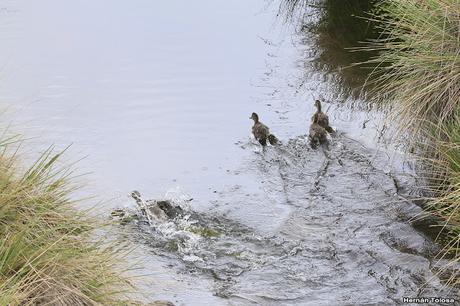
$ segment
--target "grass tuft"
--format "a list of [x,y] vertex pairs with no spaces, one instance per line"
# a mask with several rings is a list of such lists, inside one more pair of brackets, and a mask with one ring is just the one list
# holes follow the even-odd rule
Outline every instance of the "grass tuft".
[[380,31],[383,38],[373,41],[368,49],[378,51],[380,55],[370,62],[379,67],[374,71],[375,79],[376,97],[381,102],[392,101],[389,122],[398,122],[398,127],[395,131],[397,135],[405,134],[418,135],[423,127],[424,122],[435,122],[439,127],[451,121],[460,106],[460,63],[459,59],[460,45],[460,1],[456,0],[385,0],[378,6],[376,18],[380,23]]
[[449,264],[441,268],[439,274],[450,274],[447,278],[443,277],[447,284],[456,287],[460,286],[460,272],[453,267],[460,262],[460,113],[457,113],[450,122],[441,127],[433,123],[424,123],[423,134],[424,142],[420,143],[423,147],[421,148],[422,156],[420,159],[420,174],[424,179],[426,183],[424,187],[425,194],[428,195],[425,210],[439,221],[437,225],[440,229],[436,240],[441,243],[442,249],[439,255],[439,259],[449,259]]
[[118,298],[130,286],[117,267],[119,263],[119,251],[115,246],[96,241],[92,231],[100,226],[96,221],[74,209],[70,197],[72,190],[72,171],[55,166],[63,152],[56,153],[50,148],[28,169],[21,174],[16,165],[16,153],[8,154],[11,143],[7,141],[0,144],[0,305],[122,305]]
[[[443,246],[439,258],[450,258],[449,267],[460,262],[460,60],[460,0],[386,0],[379,4],[374,19],[378,22],[381,35],[380,39],[371,41],[368,49],[378,52],[378,56],[370,61],[376,68],[371,78],[374,85],[374,97],[377,103],[388,107],[388,124],[397,138],[407,140],[410,145],[406,147],[416,153],[419,159],[419,172],[426,184],[423,188],[428,198],[426,210],[440,221],[439,225],[442,229],[437,239]],[[460,275],[453,269],[451,275],[445,280],[449,285],[460,286]]]

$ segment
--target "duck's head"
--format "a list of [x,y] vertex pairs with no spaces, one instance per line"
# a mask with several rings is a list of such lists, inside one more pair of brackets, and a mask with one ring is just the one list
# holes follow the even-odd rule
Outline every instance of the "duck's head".
[[260,121],[259,120],[258,114],[254,112],[253,112],[250,118],[248,119],[251,119],[255,121],[256,122]]
[[315,106],[319,112],[320,110],[321,112],[321,102],[319,100],[315,100]]

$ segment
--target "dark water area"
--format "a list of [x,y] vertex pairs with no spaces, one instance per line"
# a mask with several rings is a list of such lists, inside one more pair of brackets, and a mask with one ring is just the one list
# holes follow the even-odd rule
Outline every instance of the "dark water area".
[[341,95],[345,97],[351,96],[355,98],[367,95],[370,88],[369,78],[375,66],[367,62],[379,54],[375,51],[362,50],[369,45],[369,41],[379,38],[380,34],[377,23],[371,20],[376,9],[378,1],[374,0],[320,0],[308,4],[311,9],[307,10],[308,14],[296,16],[296,11],[300,9],[303,1],[297,1],[297,7],[291,12],[292,18],[300,23],[300,32],[309,38],[313,35],[316,45],[315,60],[309,63],[314,69],[323,70],[332,75],[340,90]]

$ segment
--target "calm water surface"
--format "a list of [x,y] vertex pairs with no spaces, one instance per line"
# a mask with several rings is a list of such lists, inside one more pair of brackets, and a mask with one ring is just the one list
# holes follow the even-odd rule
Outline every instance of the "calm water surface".
[[[276,7],[262,0],[201,0],[195,1],[101,0],[43,1],[2,1],[0,34],[5,46],[0,50],[2,65],[0,101],[6,110],[4,117],[13,122],[13,129],[29,137],[33,150],[43,150],[51,143],[60,149],[73,144],[66,158],[70,161],[86,156],[79,164],[80,172],[89,172],[87,192],[106,202],[99,212],[106,219],[114,207],[135,207],[128,194],[137,189],[147,198],[159,198],[170,195],[193,198],[191,204],[193,211],[222,218],[225,237],[213,240],[188,239],[188,250],[168,251],[158,241],[169,241],[168,233],[158,236],[141,229],[142,235],[136,236],[136,256],[142,258],[145,277],[141,284],[144,300],[168,299],[180,305],[244,305],[248,304],[345,305],[394,305],[403,296],[416,296],[421,285],[428,281],[428,296],[441,294],[439,281],[432,275],[426,253],[435,247],[405,221],[419,210],[413,205],[389,205],[399,199],[391,175],[400,175],[403,181],[408,181],[398,154],[379,145],[376,138],[379,115],[350,112],[342,107],[327,74],[310,70],[309,62],[315,56],[315,46],[276,19]],[[310,150],[304,138],[315,98],[321,98],[339,134],[332,142],[328,152]],[[250,138],[250,113],[257,110],[261,118],[282,141],[282,147],[270,149],[264,154]]]

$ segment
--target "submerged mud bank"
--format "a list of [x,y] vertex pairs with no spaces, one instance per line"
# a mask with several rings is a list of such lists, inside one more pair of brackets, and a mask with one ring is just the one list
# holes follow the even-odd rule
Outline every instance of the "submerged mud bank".
[[[151,248],[157,255],[169,258],[178,272],[211,279],[214,284],[214,294],[223,298],[222,304],[243,305],[254,303],[266,305],[349,305],[365,304],[386,305],[402,304],[403,297],[435,296],[458,298],[457,292],[445,288],[432,270],[432,257],[438,250],[431,240],[415,230],[407,221],[421,210],[416,205],[408,201],[401,203],[394,181],[395,175],[410,188],[411,178],[386,170],[382,152],[370,150],[343,134],[338,134],[331,142],[328,149],[324,147],[312,151],[305,136],[295,138],[278,147],[269,147],[265,154],[255,150],[250,161],[252,171],[256,172],[267,188],[263,190],[285,199],[283,206],[289,213],[274,231],[267,233],[214,213],[200,213],[192,210],[193,204],[182,206],[184,213],[170,219],[153,221],[140,212],[136,214],[136,221],[129,226],[136,232],[135,236]],[[254,150],[254,143],[243,144],[244,150]]]

